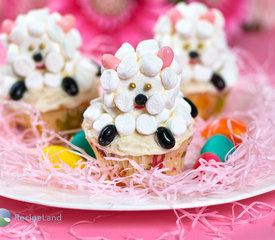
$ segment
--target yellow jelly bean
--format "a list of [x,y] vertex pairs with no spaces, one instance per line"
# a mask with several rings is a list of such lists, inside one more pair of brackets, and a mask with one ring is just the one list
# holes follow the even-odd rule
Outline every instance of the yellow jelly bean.
[[[85,161],[78,155],[72,152],[72,150],[68,148],[61,146],[56,145],[52,145],[44,148],[43,149],[44,154],[48,157],[54,168],[60,168],[62,161],[69,166],[74,169],[74,168],[78,167],[77,161],[78,163],[80,159],[82,163],[83,162]],[[82,168],[85,166],[83,165],[80,167]]]

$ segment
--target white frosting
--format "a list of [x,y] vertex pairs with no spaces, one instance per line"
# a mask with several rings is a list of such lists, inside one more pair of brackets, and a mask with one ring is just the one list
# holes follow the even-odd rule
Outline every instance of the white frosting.
[[[227,44],[223,26],[224,28],[224,18],[221,12],[216,9],[210,9],[201,3],[192,3],[188,4],[184,3],[178,3],[173,10],[165,15],[160,16],[154,28],[155,35],[155,39],[159,42],[160,46],[170,46],[174,51],[181,65],[182,75],[182,90],[185,94],[189,93],[189,89],[188,85],[196,83],[199,85],[206,82],[210,85],[214,86],[210,81],[214,73],[220,75],[225,82],[226,86],[225,91],[236,83],[238,76],[238,71],[234,57]],[[198,53],[198,58],[194,60],[190,56],[191,51]],[[198,91],[208,91],[205,89],[197,88]],[[173,19],[177,20],[172,27]],[[219,91],[213,87],[212,90]]]
[[[20,15],[16,18],[14,27],[9,34],[5,33],[1,34],[1,39],[4,39],[6,43],[7,53],[6,65],[1,67],[11,69],[8,71],[1,71],[0,86],[8,86],[7,82],[14,82],[20,80],[24,80],[28,92],[40,91],[43,88],[61,88],[61,82],[64,77],[72,77],[77,83],[80,94],[90,88],[95,86],[97,67],[87,59],[81,56],[78,50],[82,42],[79,32],[73,28],[63,31],[61,26],[59,25],[59,21],[64,21],[61,15],[57,13],[50,14],[47,9],[31,10],[27,15]],[[8,98],[9,92],[9,88],[3,87],[1,90],[0,98]],[[34,54],[40,54],[42,61],[34,61]],[[8,81],[4,79],[13,79],[13,81]],[[22,100],[24,101],[24,95]]]
[[[158,55],[159,51],[164,50],[157,47],[156,40],[147,40],[140,43],[135,53],[132,46],[127,43],[122,45],[115,55],[121,62],[116,71],[113,69],[104,69],[100,80],[104,91],[103,97],[93,101],[91,105],[84,113],[84,120],[91,128],[97,132],[105,124],[106,127],[111,121],[109,117],[112,116],[112,124],[114,124],[120,137],[137,134],[144,135],[152,135],[154,140],[154,135],[158,127],[162,126],[170,129],[176,137],[182,137],[186,132],[187,127],[194,121],[191,115],[191,106],[184,100],[180,91],[181,73],[176,59],[172,57],[170,65],[163,69],[163,60]],[[132,77],[121,74],[119,67],[123,63],[123,69],[130,69],[133,63],[137,65],[137,71]],[[147,100],[145,104],[141,106],[142,103],[136,103],[136,99],[139,95],[143,95]],[[112,62],[117,60],[110,57],[106,66],[113,66]],[[108,121],[99,117],[104,116],[108,113]],[[101,124],[98,123],[100,118]]]

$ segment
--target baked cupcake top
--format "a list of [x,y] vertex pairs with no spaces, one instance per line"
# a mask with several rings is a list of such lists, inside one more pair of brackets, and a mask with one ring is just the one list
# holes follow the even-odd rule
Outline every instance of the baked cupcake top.
[[234,56],[227,44],[224,28],[224,18],[221,12],[216,9],[210,9],[200,3],[190,3],[192,4],[179,3],[165,15],[161,16],[158,20],[154,28],[155,36],[161,46],[170,46],[174,51],[182,67],[183,71],[182,77],[183,81],[183,85],[182,92],[187,93],[206,91],[225,91],[234,86],[238,78],[238,70],[236,65]]
[[61,16],[59,13],[51,13],[46,9],[40,9],[31,11],[25,15],[19,15],[15,21],[5,20],[2,25],[2,30],[1,39],[7,50],[6,64],[0,68],[0,99],[22,100],[36,106],[39,110],[44,111],[52,110],[61,107],[74,107],[90,98],[90,89],[95,86],[95,79],[97,71],[97,66],[82,56],[78,50],[82,43],[81,37],[78,31],[73,27],[75,21],[72,15]]
[[84,120],[83,127],[86,133],[88,139],[101,148],[106,148],[122,155],[155,154],[159,154],[174,148],[178,148],[182,142],[190,138],[193,133],[193,119],[196,115],[196,109],[190,101],[184,99],[180,91],[181,75],[182,70],[174,57],[174,53],[170,47],[165,47],[159,48],[158,44],[156,40],[146,40],[139,43],[136,50],[128,43],[123,44],[114,56],[106,53],[102,58],[102,74],[100,80],[103,91],[103,97],[93,100],[90,106],[84,113]]

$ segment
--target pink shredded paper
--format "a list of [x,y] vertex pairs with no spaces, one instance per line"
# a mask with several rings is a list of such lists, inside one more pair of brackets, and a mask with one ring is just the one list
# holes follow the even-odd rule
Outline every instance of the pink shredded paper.
[[[258,181],[275,174],[275,108],[274,104],[275,100],[274,90],[269,83],[269,79],[258,65],[251,60],[247,61],[248,56],[239,50],[235,51],[242,60],[239,64],[241,72],[239,82],[229,95],[226,107],[220,117],[238,118],[246,123],[248,130],[241,143],[224,164],[215,162],[208,164],[201,158],[201,166],[197,169],[192,169],[195,161],[198,157],[201,148],[206,140],[201,137],[200,132],[211,120],[205,122],[199,118],[195,124],[196,132],[187,153],[185,160],[186,170],[176,175],[172,176],[165,174],[166,168],[154,168],[150,170],[144,170],[132,160],[128,159],[132,166],[139,171],[130,177],[120,177],[115,174],[109,175],[112,168],[103,166],[100,162],[89,156],[82,150],[77,148],[70,143],[66,133],[54,133],[41,119],[40,113],[29,105],[19,102],[14,103],[9,101],[0,103],[0,175],[1,181],[17,180],[45,186],[53,186],[72,190],[86,191],[92,197],[102,194],[117,198],[117,202],[128,200],[139,202],[147,200],[161,199],[172,205],[176,201],[186,196],[194,198],[211,194],[219,194],[223,195],[240,189],[247,186],[252,186]],[[237,203],[232,204],[232,216],[224,216],[217,212],[209,212],[206,207],[189,210],[174,210],[178,218],[177,223],[178,230],[164,234],[159,239],[171,238],[177,236],[180,240],[185,232],[182,219],[186,218],[191,220],[193,228],[199,223],[214,236],[221,237],[231,231],[233,225],[247,223],[261,218],[273,212],[275,208],[264,203],[255,202],[248,206]],[[60,164],[61,168],[54,168],[47,155],[41,150],[48,145],[61,145],[80,150],[78,154],[88,160],[74,170],[64,163]],[[35,234],[40,233],[37,223],[31,223],[26,227],[14,225],[6,230],[0,229],[0,236],[8,236],[12,238],[24,239],[26,234],[35,240]],[[20,124],[22,114],[30,115],[32,127],[24,130],[13,126]],[[86,239],[78,236],[73,227],[86,222],[77,222],[70,228],[70,234],[80,239]],[[8,106],[15,103],[18,107],[17,112],[10,112]]]

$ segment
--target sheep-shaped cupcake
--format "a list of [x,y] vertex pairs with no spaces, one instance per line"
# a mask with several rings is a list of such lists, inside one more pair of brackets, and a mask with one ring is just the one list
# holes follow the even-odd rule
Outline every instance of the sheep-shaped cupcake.
[[19,15],[15,21],[5,20],[2,25],[3,34],[1,35],[1,39],[7,51],[6,65],[1,68],[1,96],[6,98],[8,94],[12,100],[18,100],[22,99],[26,91],[36,91],[41,90],[44,86],[52,88],[61,86],[68,95],[74,96],[83,90],[87,90],[93,83],[94,76],[97,71],[97,66],[81,56],[78,50],[82,43],[81,37],[78,31],[73,28],[74,24],[74,17],[70,15],[62,16],[57,13],[49,14],[47,9],[29,11],[28,15]]
[[7,51],[6,64],[0,67],[0,100],[20,100],[32,105],[41,111],[44,120],[50,124],[56,130],[62,130],[79,127],[81,122],[81,113],[88,105],[91,99],[98,96],[96,76],[98,69],[96,65],[86,58],[82,56],[78,50],[82,43],[81,37],[78,31],[74,27],[74,17],[71,15],[62,16],[57,13],[51,13],[46,9],[40,9],[31,11],[25,15],[19,15],[15,21],[9,20],[5,20],[2,24],[2,29],[1,40]]
[[170,47],[165,47],[159,48],[158,44],[156,40],[146,40],[139,43],[136,50],[128,43],[123,44],[114,56],[110,54],[105,54],[102,58],[102,74],[100,80],[103,91],[103,97],[93,100],[90,106],[84,113],[84,126],[89,141],[90,131],[97,135],[97,141],[96,145],[107,146],[114,141],[120,142],[120,138],[131,135],[152,136],[163,149],[172,149],[176,144],[175,138],[180,138],[186,134],[188,128],[193,125],[193,119],[196,115],[197,111],[195,106],[189,100],[184,98],[180,92],[181,74],[182,70],[174,58],[174,53]]
[[199,114],[206,118],[213,114],[220,107],[221,101],[226,94],[234,85],[238,78],[238,70],[235,61],[235,57],[231,52],[227,44],[224,29],[224,18],[219,10],[215,9],[210,9],[200,3],[190,3],[192,4],[179,3],[165,15],[161,16],[157,22],[154,29],[156,38],[161,46],[170,46],[174,51],[182,67],[183,72],[182,79],[183,79],[181,89],[184,94],[192,99],[199,109]]

